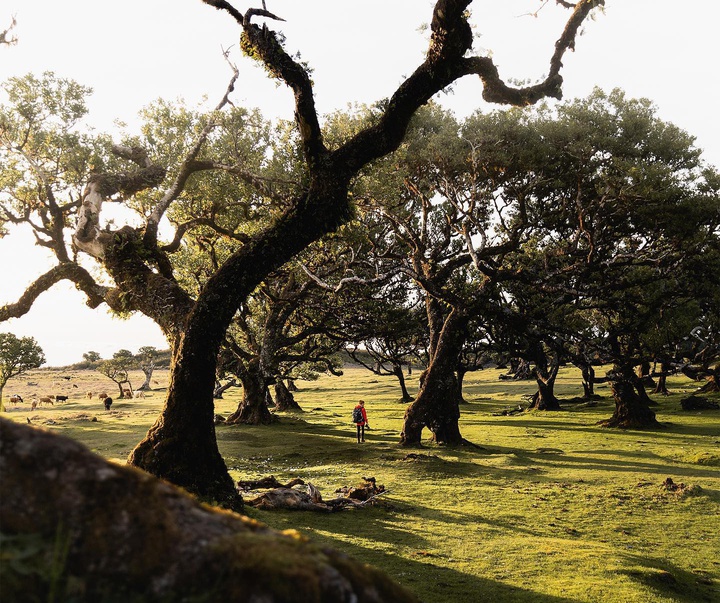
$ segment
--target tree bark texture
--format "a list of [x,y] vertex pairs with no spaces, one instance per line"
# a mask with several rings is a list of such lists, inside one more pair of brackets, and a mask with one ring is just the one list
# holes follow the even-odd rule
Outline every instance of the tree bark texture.
[[291,392],[281,379],[278,379],[275,385],[275,399],[276,409],[279,411],[283,411],[302,412],[302,409],[295,399]]
[[438,312],[437,304],[433,299],[428,305],[431,322],[431,341],[433,345],[431,351],[429,365],[420,378],[420,389],[415,399],[406,410],[400,443],[405,446],[420,445],[423,428],[427,427],[433,434],[432,441],[441,444],[458,445],[464,443],[458,426],[460,416],[457,379],[455,373],[457,359],[466,337],[466,329],[469,318],[453,309],[443,321]]
[[267,399],[269,394],[268,389],[268,380],[261,369],[259,359],[254,359],[243,368],[238,374],[243,386],[243,398],[235,412],[226,419],[226,424],[234,424],[267,425],[273,423],[275,419],[268,409]]
[[634,429],[653,428],[660,426],[655,414],[649,407],[644,398],[639,395],[636,385],[637,377],[630,367],[626,367],[626,370],[614,370],[611,377],[611,387],[616,406],[614,413],[611,418],[601,422],[600,425],[607,427],[614,427]]
[[555,354],[549,354],[539,345],[534,354],[535,364],[534,374],[538,389],[533,396],[531,407],[536,410],[560,410],[560,403],[554,393],[554,387],[559,370],[559,357]]

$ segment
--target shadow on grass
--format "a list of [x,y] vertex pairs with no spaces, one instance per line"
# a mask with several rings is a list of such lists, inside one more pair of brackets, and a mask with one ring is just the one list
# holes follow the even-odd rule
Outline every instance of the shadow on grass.
[[[546,463],[555,465],[559,463],[569,468],[571,467],[575,470],[588,470],[624,473],[628,472],[632,473],[645,472],[665,476],[669,473],[682,476],[703,477],[716,478],[718,474],[717,470],[705,469],[694,466],[684,466],[674,461],[670,467],[668,460],[662,457],[656,457],[658,462],[640,462],[635,459],[644,456],[639,453],[629,453],[624,450],[615,451],[609,450],[590,452],[594,454],[625,456],[635,457],[626,461],[605,458],[601,459],[593,459],[586,456],[571,456],[563,454],[555,463]],[[533,459],[535,463],[541,464],[550,460],[546,455],[535,455],[530,452],[525,452],[524,455]]]
[[720,601],[720,587],[705,571],[689,572],[665,561],[642,556],[633,555],[627,557],[627,568],[617,571],[658,594],[670,598],[678,603],[684,603],[713,602]]
[[[608,448],[586,450],[582,455],[566,453],[563,449],[542,447],[515,448],[496,446],[485,448],[430,446],[409,449],[399,446],[397,435],[390,430],[371,430],[366,435],[366,444],[356,444],[354,426],[341,427],[336,424],[313,423],[291,416],[284,416],[281,423],[268,426],[218,426],[217,433],[219,443],[234,447],[241,443],[246,452],[245,463],[237,462],[238,468],[251,465],[256,475],[265,475],[264,466],[275,465],[275,471],[283,470],[282,464],[296,469],[300,461],[306,466],[333,463],[362,464],[369,459],[396,462],[406,461],[413,471],[427,475],[438,473],[448,476],[502,475],[506,478],[526,477],[529,466],[533,466],[536,475],[543,473],[545,469],[562,466],[576,470],[638,473],[645,472],[665,477],[669,470],[675,477],[716,477],[717,471],[713,468],[678,462],[642,449]],[[494,423],[536,430],[571,430],[592,432],[601,435],[607,434],[606,428],[590,427],[574,421],[543,420],[536,418],[500,420]],[[482,459],[494,455],[505,455],[510,466],[496,467],[482,463]],[[714,432],[711,425],[706,433],[703,427],[692,428],[681,426],[678,433],[690,435],[710,435]],[[678,434],[666,432],[654,432],[652,437],[672,441]],[[626,442],[628,437],[644,437],[645,432],[632,432],[624,431],[619,434]],[[328,458],[328,440],[333,440],[332,458]],[[268,437],[274,431],[282,432],[283,438]]]
[[[380,568],[395,580],[413,592],[425,603],[481,603],[486,602],[501,603],[505,602],[530,603],[576,603],[575,599],[546,595],[535,591],[506,584],[500,581],[477,577],[446,566],[452,562],[452,551],[438,552],[425,550],[429,542],[422,537],[422,529],[418,529],[410,539],[404,529],[401,540],[405,549],[414,549],[409,555],[418,559],[411,559],[388,551],[388,543],[395,540],[393,527],[387,533],[389,516],[381,522],[368,519],[365,527],[361,523],[354,531],[357,537],[382,542],[377,548],[361,545],[334,537],[328,533],[347,533],[348,514],[325,515],[272,512],[253,514],[254,517],[276,529],[284,529],[290,526],[303,532],[318,544],[325,544],[348,554],[357,560]],[[379,522],[382,526],[378,532]]]

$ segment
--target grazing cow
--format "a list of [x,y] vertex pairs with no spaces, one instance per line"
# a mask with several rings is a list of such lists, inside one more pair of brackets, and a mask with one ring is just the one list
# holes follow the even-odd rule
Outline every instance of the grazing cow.
[[109,397],[106,397],[103,402],[104,404],[105,410],[110,410],[113,400]]
[[66,395],[55,395],[55,401],[60,402],[64,402],[68,400],[68,396]]
[[90,391],[86,393],[87,400],[88,399],[92,399],[94,395],[95,394],[91,391]]
[[123,389],[123,393],[122,397],[124,398],[128,398],[129,399],[133,397],[133,393],[131,389]]
[[47,404],[54,405],[54,402],[52,397],[51,397],[45,396],[47,397],[43,397],[39,398],[39,403],[43,404]]
[[17,406],[18,403],[22,403],[23,402],[23,398],[19,395],[15,394],[10,396],[9,401],[13,406]]
[[33,410],[33,411],[37,408],[38,402],[36,399],[33,399],[31,402],[31,410]]
[[98,396],[99,399],[104,400],[108,397],[108,394],[104,392],[103,393],[99,393]]
[[140,390],[134,392],[134,397],[137,398],[145,398],[145,394],[144,391]]

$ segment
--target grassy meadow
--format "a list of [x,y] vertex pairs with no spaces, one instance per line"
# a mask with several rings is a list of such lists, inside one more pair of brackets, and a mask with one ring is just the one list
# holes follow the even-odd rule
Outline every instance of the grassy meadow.
[[[461,420],[461,433],[478,447],[446,448],[427,443],[420,449],[402,449],[397,444],[405,405],[398,402],[400,390],[394,378],[379,378],[360,368],[348,368],[342,378],[324,377],[301,385],[295,396],[305,412],[280,415],[281,420],[272,426],[217,426],[218,443],[234,479],[254,479],[273,474],[282,482],[296,476],[317,486],[325,498],[333,498],[338,487],[360,484],[364,476],[373,476],[388,489],[374,507],[331,514],[247,509],[247,514],[277,529],[295,529],[382,569],[430,603],[523,602],[671,602],[720,601],[720,411],[684,412],[678,400],[698,386],[682,377],[669,380],[670,397],[656,397],[658,418],[665,426],[658,431],[608,430],[595,424],[611,415],[614,406],[607,386],[596,387],[602,398],[596,406],[565,404],[563,411],[502,416],[501,411],[518,405],[535,390],[532,382],[500,381],[498,369],[467,374]],[[153,391],[145,399],[116,400],[108,413],[97,398],[87,399],[86,392],[106,391],[116,399],[114,385],[96,372],[42,368],[9,381],[4,394],[21,393],[26,403],[8,408],[4,416],[41,426],[80,440],[97,453],[122,462],[153,422],[163,402],[167,372],[156,373]],[[364,444],[356,443],[349,415],[359,398],[365,399],[371,428]],[[556,392],[561,399],[582,395],[578,371],[568,367],[561,371]],[[69,394],[68,402],[30,410],[28,400],[31,395]],[[236,408],[242,390],[233,389],[217,404],[216,412],[227,415]],[[417,374],[408,378],[411,392],[417,387]],[[662,485],[670,477],[677,489]],[[132,383],[143,382],[139,373]]]

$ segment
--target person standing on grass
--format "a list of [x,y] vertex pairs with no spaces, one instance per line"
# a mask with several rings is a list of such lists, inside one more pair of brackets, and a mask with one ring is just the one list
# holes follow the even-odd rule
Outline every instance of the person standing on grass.
[[360,400],[353,411],[353,422],[355,422],[357,429],[357,439],[358,443],[365,441],[364,436],[365,432],[365,428],[370,429],[368,422],[366,409],[364,400]]

